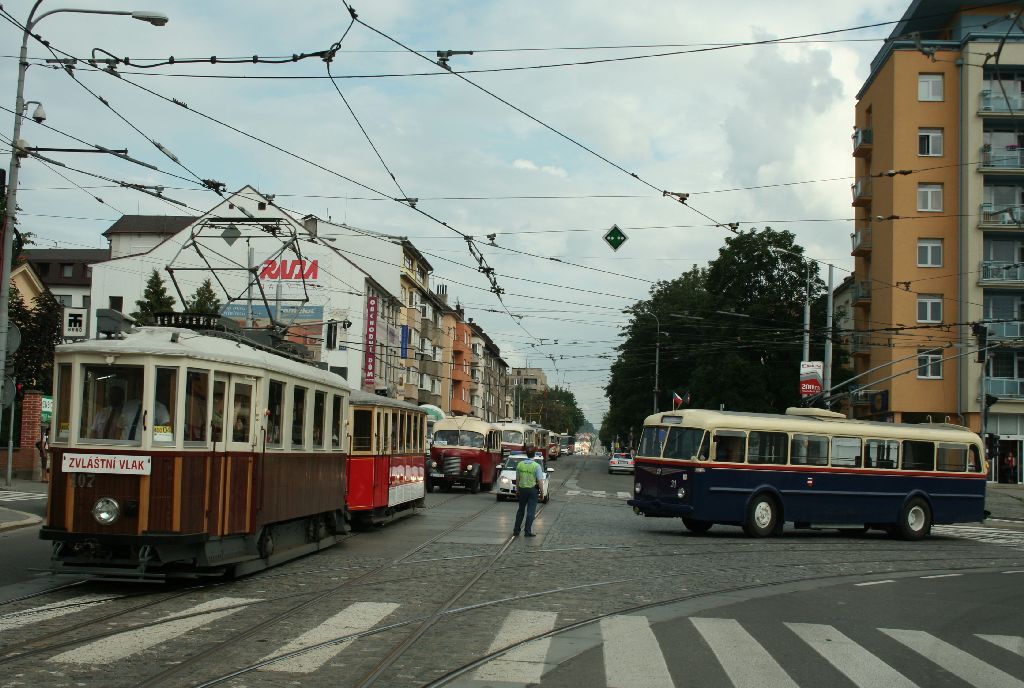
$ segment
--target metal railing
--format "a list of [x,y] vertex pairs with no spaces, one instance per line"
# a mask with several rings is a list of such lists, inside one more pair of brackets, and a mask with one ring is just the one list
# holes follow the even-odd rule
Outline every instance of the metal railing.
[[855,251],[862,249],[871,249],[872,245],[872,230],[868,228],[856,230],[851,236],[852,244],[852,250]]
[[852,194],[854,202],[861,200],[870,199],[872,195],[872,179],[869,177],[859,177],[851,187]]
[[872,290],[870,281],[859,281],[854,283],[852,290],[853,302],[863,301],[871,301],[871,292]]
[[990,323],[985,323],[989,331],[989,337],[993,339],[1014,339],[1024,337],[1024,322],[994,322]]
[[980,267],[980,280],[985,281],[1015,282],[1024,281],[1024,263],[1017,262],[995,261],[982,261]]
[[1007,91],[1006,96],[1003,95],[1002,89],[997,88],[995,89],[988,89],[980,91],[979,104],[979,111],[984,112],[1024,112],[1024,96]]
[[981,217],[980,224],[989,225],[1011,225],[1020,226],[1024,221],[1024,205],[1018,204],[1004,204],[984,203],[981,204],[979,213]]
[[999,147],[994,149],[990,146],[986,145],[981,148],[981,167],[1008,169],[1020,169],[1024,168],[1024,151],[1016,147]]
[[985,389],[986,393],[1002,398],[1024,398],[1024,379],[1010,379],[986,377],[985,384]]
[[864,129],[857,128],[851,136],[853,143],[853,149],[856,150],[863,145],[871,145],[873,142],[873,130],[870,128],[862,128]]

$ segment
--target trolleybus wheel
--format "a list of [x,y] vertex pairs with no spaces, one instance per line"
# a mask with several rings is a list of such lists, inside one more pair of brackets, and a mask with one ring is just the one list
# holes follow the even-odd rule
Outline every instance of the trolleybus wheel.
[[763,493],[754,498],[749,507],[743,526],[743,530],[748,536],[761,538],[771,536],[776,529],[779,519],[779,511],[776,501],[771,495]]
[[907,502],[901,511],[897,532],[900,537],[906,540],[919,540],[930,534],[931,522],[931,513],[927,503],[921,497],[915,497]]
[[713,522],[697,520],[687,517],[680,517],[686,529],[691,532],[697,534],[703,534],[709,531],[713,524]]

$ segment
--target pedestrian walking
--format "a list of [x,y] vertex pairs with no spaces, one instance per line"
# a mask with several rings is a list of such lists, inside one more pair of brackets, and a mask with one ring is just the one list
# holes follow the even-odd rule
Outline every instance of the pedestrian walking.
[[525,537],[534,537],[533,526],[539,493],[545,477],[544,471],[541,464],[528,455],[524,459],[518,462],[516,466],[518,505],[513,536],[519,536],[525,515]]

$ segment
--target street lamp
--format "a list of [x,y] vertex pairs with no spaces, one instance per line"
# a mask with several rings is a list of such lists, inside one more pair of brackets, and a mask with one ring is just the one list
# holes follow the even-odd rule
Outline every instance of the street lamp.
[[653,409],[652,413],[658,413],[659,374],[660,354],[660,320],[657,315],[650,311],[645,311],[639,312],[626,309],[622,312],[636,316],[643,315],[648,315],[654,318],[656,322],[656,337],[655,360],[655,367],[653,393]]
[[[14,118],[13,141],[2,230],[2,254],[0,258],[0,392],[2,392],[6,377],[7,341],[9,326],[9,316],[8,307],[12,264],[13,237],[16,220],[16,202],[20,157],[24,153],[20,139],[21,125],[28,105],[24,100],[24,84],[27,67],[27,44],[34,28],[45,17],[59,13],[71,13],[127,16],[157,26],[164,26],[168,21],[168,17],[162,13],[146,11],[131,11],[61,8],[45,12],[35,17],[36,12],[43,0],[36,0],[26,20],[20,52]],[[37,121],[45,120],[45,113],[40,103],[36,102],[38,106],[32,117]]]

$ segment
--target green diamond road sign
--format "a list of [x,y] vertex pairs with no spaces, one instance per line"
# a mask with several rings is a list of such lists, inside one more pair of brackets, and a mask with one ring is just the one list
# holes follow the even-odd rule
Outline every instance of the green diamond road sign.
[[628,237],[617,225],[614,225],[604,234],[603,238],[608,245],[615,251],[616,251],[627,241]]

